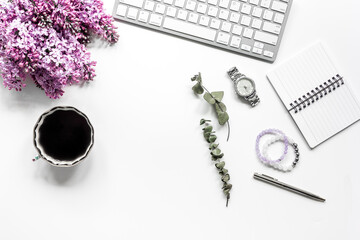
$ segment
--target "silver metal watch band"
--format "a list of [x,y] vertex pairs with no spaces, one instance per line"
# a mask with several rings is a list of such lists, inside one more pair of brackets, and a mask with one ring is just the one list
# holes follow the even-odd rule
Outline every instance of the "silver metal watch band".
[[227,72],[232,81],[234,82],[241,77],[245,76],[244,74],[240,73],[236,67],[231,68],[228,72]]

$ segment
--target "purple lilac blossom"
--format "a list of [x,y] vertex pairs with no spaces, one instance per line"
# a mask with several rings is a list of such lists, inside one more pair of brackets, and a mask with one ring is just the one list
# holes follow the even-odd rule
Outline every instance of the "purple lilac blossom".
[[61,97],[64,92],[63,87],[82,81],[89,81],[94,79],[96,62],[92,61],[85,45],[91,41],[91,34],[99,35],[110,43],[116,43],[119,37],[116,32],[112,17],[104,12],[102,0],[0,0],[0,69],[5,87],[19,91],[25,86],[25,80],[27,76],[31,77],[37,86],[44,90],[46,95],[54,99]]

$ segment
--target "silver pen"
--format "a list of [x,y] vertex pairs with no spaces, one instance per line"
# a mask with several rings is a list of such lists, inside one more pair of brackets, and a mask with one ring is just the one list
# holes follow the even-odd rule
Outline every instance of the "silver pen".
[[262,174],[254,173],[254,175],[253,177],[258,180],[268,183],[281,188],[298,194],[320,202],[325,202],[325,199],[311,193],[298,188],[292,186],[285,183],[281,182],[276,179],[266,175]]

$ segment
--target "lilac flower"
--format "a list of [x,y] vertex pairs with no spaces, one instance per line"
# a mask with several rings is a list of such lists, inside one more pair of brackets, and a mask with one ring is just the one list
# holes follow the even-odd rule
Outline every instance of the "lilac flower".
[[92,61],[85,45],[91,41],[91,33],[101,36],[110,43],[115,43],[118,39],[118,35],[115,30],[112,17],[104,13],[103,3],[99,0],[0,0],[0,67],[5,87],[19,91],[25,86],[24,80],[29,75],[38,87],[44,90],[46,95],[55,99],[63,95],[65,86],[84,81],[90,81],[94,79],[96,62]]

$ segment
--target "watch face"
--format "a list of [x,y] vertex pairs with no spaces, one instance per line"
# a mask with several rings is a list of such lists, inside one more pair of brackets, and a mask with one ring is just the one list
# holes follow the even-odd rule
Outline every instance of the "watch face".
[[252,94],[255,90],[255,85],[253,81],[251,79],[247,78],[243,78],[239,80],[235,83],[236,92],[241,96],[244,97],[246,97]]

